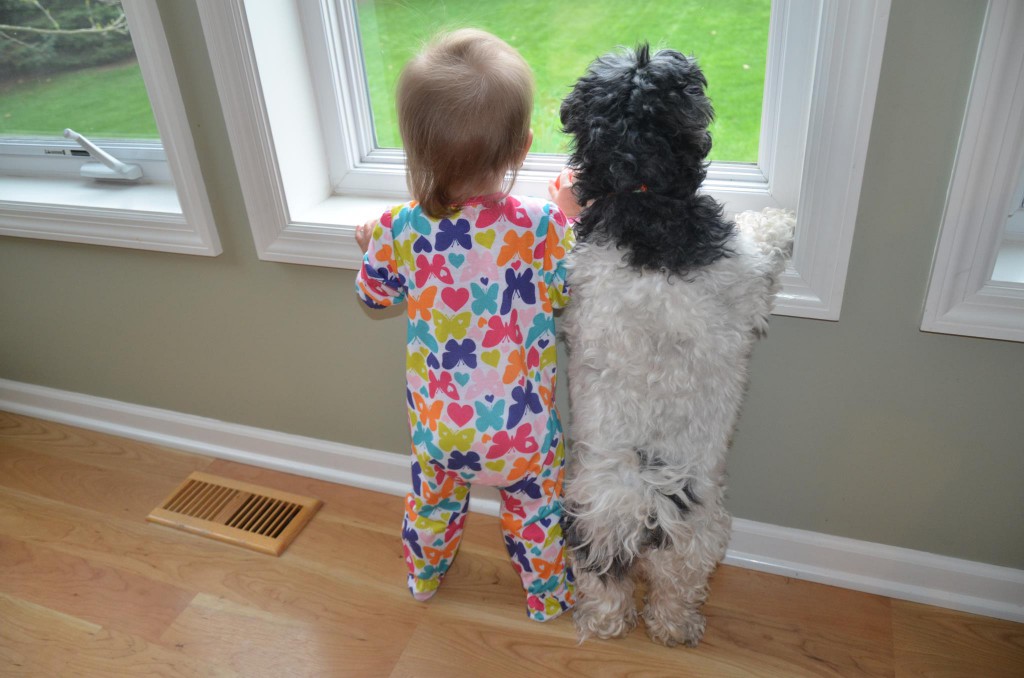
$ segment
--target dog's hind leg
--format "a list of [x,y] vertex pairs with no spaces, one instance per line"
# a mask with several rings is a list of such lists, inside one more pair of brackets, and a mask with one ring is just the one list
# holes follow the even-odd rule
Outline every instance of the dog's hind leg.
[[[635,557],[623,549],[619,540],[606,533],[607,518],[593,514],[585,516],[573,515],[573,506],[578,510],[579,506],[570,502],[565,523],[565,535],[576,583],[576,601],[573,618],[581,642],[592,636],[605,639],[624,636],[637,625],[637,613],[633,595],[634,585],[631,573],[636,563]],[[598,542],[594,540],[597,535],[605,537]]]
[[592,636],[605,639],[625,636],[637,625],[637,612],[633,597],[634,585],[632,577],[626,572],[620,575],[608,573],[601,574],[585,571],[576,571],[578,595],[573,617],[579,639],[583,641]]
[[648,634],[653,641],[669,646],[680,644],[695,647],[703,636],[706,620],[700,609],[708,596],[708,579],[725,553],[728,540],[730,521],[728,514],[720,508],[693,517],[691,525],[697,529],[686,542],[676,538],[662,548],[652,549],[644,554],[642,564],[648,585],[643,617]]

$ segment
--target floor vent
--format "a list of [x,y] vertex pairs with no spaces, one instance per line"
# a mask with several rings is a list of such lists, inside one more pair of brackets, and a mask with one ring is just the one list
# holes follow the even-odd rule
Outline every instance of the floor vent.
[[147,516],[147,520],[199,535],[272,555],[279,556],[317,511],[321,504],[319,500],[199,472],[193,472],[162,504]]

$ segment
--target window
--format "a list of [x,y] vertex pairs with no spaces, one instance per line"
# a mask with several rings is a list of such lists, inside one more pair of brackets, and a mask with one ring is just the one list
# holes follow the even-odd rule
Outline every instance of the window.
[[[200,11],[259,255],[266,260],[356,268],[361,258],[352,238],[353,226],[378,213],[406,193],[401,150],[379,147],[373,123],[373,105],[366,79],[356,4],[348,0],[321,0],[291,4],[229,0],[200,3]],[[793,208],[798,212],[798,233],[793,265],[786,274],[775,312],[826,319],[838,319],[889,9],[889,0],[773,0],[771,6],[757,163],[715,162],[704,189],[725,203],[729,212],[773,206]],[[547,180],[563,166],[558,155],[531,154],[515,190],[545,196]]]
[[1024,284],[1024,167],[1022,167],[1020,179],[1012,201],[1009,214],[991,278],[995,281]]
[[934,263],[921,328],[927,331],[1018,341],[1024,341],[1024,262],[1015,258],[1022,249],[1020,218],[1024,189],[1024,40],[1024,4],[1010,0],[990,0],[988,6]]
[[[710,4],[702,1],[648,0],[622,12],[619,0],[595,0],[584,13],[570,3],[551,3],[547,0],[505,0],[410,3],[404,0],[365,0],[356,4],[360,49],[377,148],[401,148],[394,102],[395,86],[402,67],[421,45],[439,32],[468,25],[491,31],[517,49],[531,66],[536,80],[533,152],[565,154],[569,140],[561,133],[558,112],[563,97],[594,56],[617,46],[650,42],[653,48],[670,45],[697,55],[709,82],[708,93],[720,112],[711,126],[714,143],[711,160],[756,163],[759,137],[771,0],[718,0]],[[572,26],[571,32],[552,29],[558,26]]]
[[[123,14],[115,3],[25,3],[20,9],[46,18],[34,27],[60,37],[51,31],[79,28],[61,23],[66,17],[101,27],[130,28],[131,44],[106,39],[84,47],[81,55],[64,54],[59,57],[71,63],[112,48],[129,60],[133,46],[138,62],[127,61],[73,74],[51,75],[52,85],[38,94],[39,102],[34,109],[25,108],[38,97],[8,82],[0,92],[0,194],[0,235],[60,240],[214,256],[221,251],[162,26],[155,0],[123,0]],[[83,165],[96,164],[77,143],[61,136],[63,128],[73,128],[120,161],[141,166],[143,177],[135,183],[100,181],[83,176]],[[33,46],[6,30],[3,58],[11,58],[11,46]]]
[[4,66],[0,86],[0,134],[4,137],[60,137],[63,128],[70,127],[95,137],[158,140],[159,136],[129,32],[123,7],[118,1],[94,2],[87,0],[41,0],[37,2],[6,2],[0,13],[0,21],[5,27],[0,38],[0,62]]

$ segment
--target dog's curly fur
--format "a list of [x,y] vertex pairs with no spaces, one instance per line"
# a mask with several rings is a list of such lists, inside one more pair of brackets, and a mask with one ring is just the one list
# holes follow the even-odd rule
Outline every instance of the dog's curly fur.
[[572,135],[576,198],[585,207],[576,226],[578,243],[568,262],[573,301],[562,322],[569,345],[569,378],[573,439],[566,492],[568,537],[580,595],[574,617],[580,638],[623,636],[638,622],[633,599],[633,575],[646,577],[648,587],[643,615],[650,638],[668,645],[698,643],[706,624],[699,610],[707,595],[707,580],[727,548],[731,520],[723,505],[725,455],[744,392],[748,359],[754,339],[765,334],[773,298],[792,243],[793,215],[777,210],[739,215],[739,226],[725,219],[720,204],[699,192],[711,143],[707,127],[713,116],[704,76],[694,60],[669,49],[652,54],[644,44],[635,50],[605,56],[596,60],[561,105],[563,130]]

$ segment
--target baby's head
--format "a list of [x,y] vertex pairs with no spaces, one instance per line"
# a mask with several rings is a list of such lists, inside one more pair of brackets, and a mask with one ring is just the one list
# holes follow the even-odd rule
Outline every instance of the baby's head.
[[501,185],[506,173],[512,171],[512,181],[531,143],[530,121],[533,102],[533,78],[529,67],[516,50],[497,37],[477,29],[463,29],[438,37],[406,65],[397,84],[397,105],[399,126],[408,160],[408,181],[410,190],[428,215],[436,217],[447,216],[458,206],[459,201],[473,196],[482,187],[499,186],[508,191],[511,185]]

